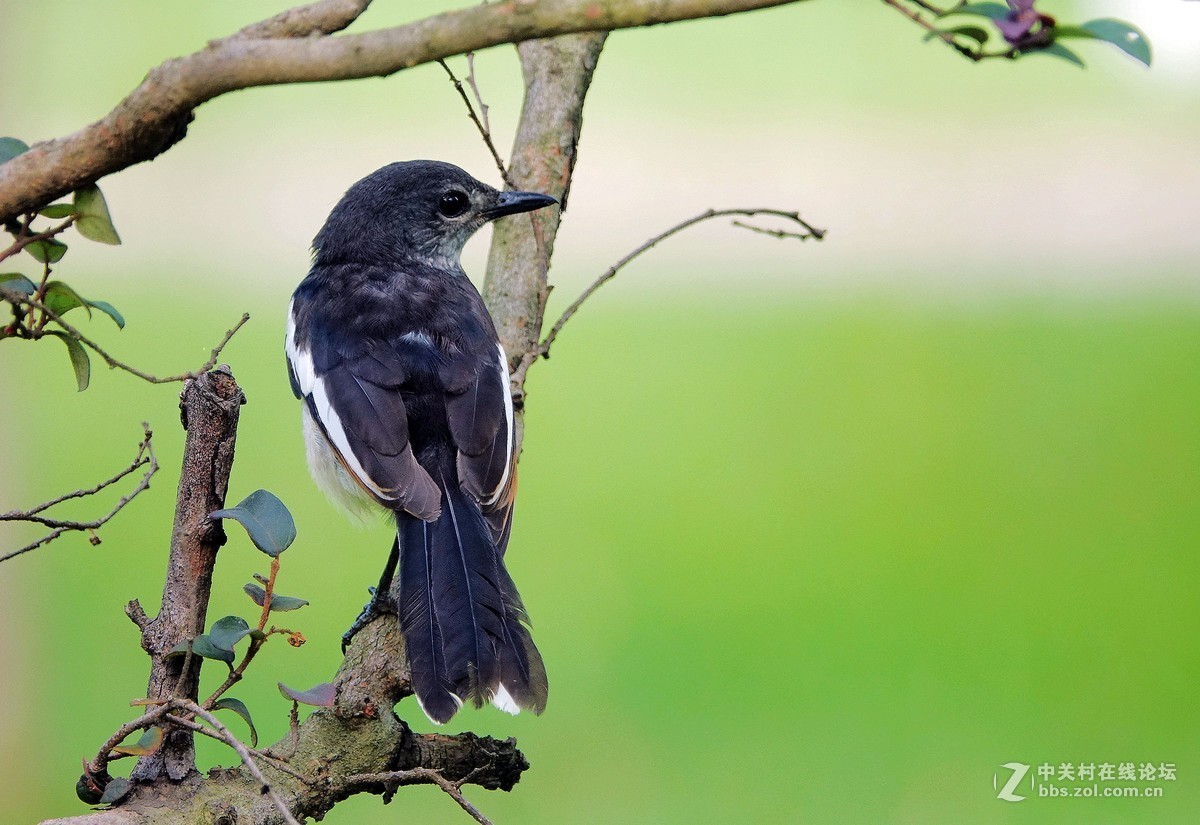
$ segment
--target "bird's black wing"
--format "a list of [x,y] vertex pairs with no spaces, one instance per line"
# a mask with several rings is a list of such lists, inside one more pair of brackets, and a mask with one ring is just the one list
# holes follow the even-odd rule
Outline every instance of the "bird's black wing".
[[471,353],[464,352],[443,362],[440,372],[450,433],[457,451],[457,469],[461,488],[478,503],[500,552],[504,553],[507,543],[516,488],[516,476],[513,408],[506,359],[501,347],[495,346]]
[[292,324],[287,341],[287,354],[293,386],[322,430],[348,474],[370,495],[389,509],[406,511],[424,520],[438,517],[442,497],[437,486],[416,460],[409,439],[407,414],[402,394],[411,373],[403,342],[366,342],[339,335],[333,330],[320,328],[314,318],[300,336]]

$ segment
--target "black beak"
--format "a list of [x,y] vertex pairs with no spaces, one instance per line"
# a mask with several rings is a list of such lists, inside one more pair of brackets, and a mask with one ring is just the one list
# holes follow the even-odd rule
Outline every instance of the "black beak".
[[503,216],[530,211],[558,203],[556,199],[550,196],[538,193],[518,191],[505,191],[500,193],[496,205],[483,211],[484,218],[489,221]]

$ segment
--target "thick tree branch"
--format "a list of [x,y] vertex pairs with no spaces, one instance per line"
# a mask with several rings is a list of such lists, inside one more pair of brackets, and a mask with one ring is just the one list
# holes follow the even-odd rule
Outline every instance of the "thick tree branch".
[[224,93],[257,86],[383,76],[421,64],[497,45],[574,32],[594,32],[729,14],[793,2],[800,0],[615,0],[603,3],[589,0],[513,0],[473,6],[401,26],[364,33],[336,36],[321,33],[347,26],[361,12],[364,3],[328,0],[247,28],[196,53],[161,64],[106,117],[68,136],[35,144],[25,153],[0,166],[0,223],[19,216],[107,175],[161,154],[183,137],[196,107]]

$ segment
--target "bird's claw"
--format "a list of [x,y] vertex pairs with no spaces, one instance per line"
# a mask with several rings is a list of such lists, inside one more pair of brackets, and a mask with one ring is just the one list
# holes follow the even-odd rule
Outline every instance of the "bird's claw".
[[377,617],[388,612],[385,598],[380,596],[377,587],[368,587],[368,591],[371,597],[342,638],[341,647],[344,656],[354,637],[365,627]]

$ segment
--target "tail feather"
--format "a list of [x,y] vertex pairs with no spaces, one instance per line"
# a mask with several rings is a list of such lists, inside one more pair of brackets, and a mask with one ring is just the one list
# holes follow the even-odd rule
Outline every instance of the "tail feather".
[[409,654],[414,690],[423,710],[436,723],[448,721],[465,701],[479,706],[488,701],[512,713],[522,708],[538,713],[544,709],[548,687],[544,666],[527,627],[528,617],[478,505],[453,483],[442,481],[443,507],[437,521],[425,522],[403,513],[397,517],[402,561],[393,589]]
[[454,694],[447,672],[442,633],[435,609],[432,576],[433,543],[428,523],[403,514],[397,527],[401,551],[399,571],[391,585],[406,645],[414,691],[423,711],[434,721],[446,720],[454,715],[461,703]]

